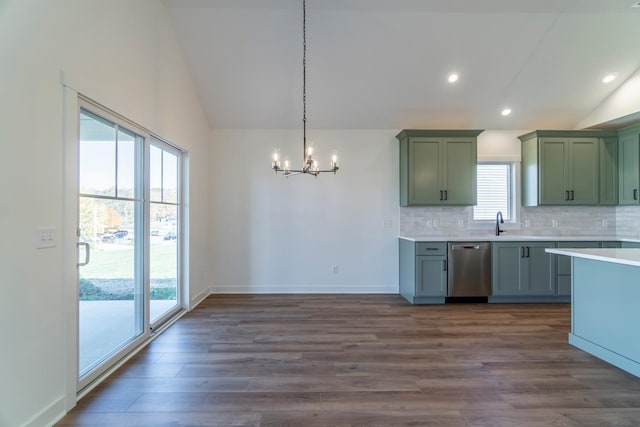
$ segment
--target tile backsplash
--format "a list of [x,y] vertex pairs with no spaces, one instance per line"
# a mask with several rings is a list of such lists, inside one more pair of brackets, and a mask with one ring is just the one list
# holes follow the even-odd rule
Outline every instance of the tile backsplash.
[[[640,237],[640,207],[636,206],[609,207],[605,206],[590,207],[586,206],[570,207],[522,207],[520,213],[520,223],[510,228],[507,223],[505,228],[510,235],[569,236],[590,235]],[[423,236],[456,235],[478,236],[493,232],[494,225],[493,221],[484,228],[472,222],[472,207],[400,207],[400,234],[405,235]]]

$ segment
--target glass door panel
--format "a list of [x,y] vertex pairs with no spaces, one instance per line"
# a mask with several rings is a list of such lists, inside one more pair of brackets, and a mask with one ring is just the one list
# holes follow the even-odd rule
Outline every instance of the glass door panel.
[[169,147],[154,142],[150,147],[150,227],[151,231],[150,242],[150,323],[154,324],[166,314],[176,310],[179,305],[179,244],[180,230],[178,180],[179,164],[177,155],[169,151]]
[[144,274],[143,263],[144,245],[143,230],[144,206],[142,196],[143,158],[144,138],[90,112],[83,109],[80,115],[79,168],[79,193],[78,232],[79,241],[89,249],[88,264],[79,266],[79,362],[78,373],[80,387],[84,386],[106,369],[126,351],[144,334]]

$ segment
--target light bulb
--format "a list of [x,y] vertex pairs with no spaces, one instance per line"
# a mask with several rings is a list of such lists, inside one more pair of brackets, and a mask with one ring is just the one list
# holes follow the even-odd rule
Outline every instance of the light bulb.
[[449,75],[448,80],[449,83],[455,83],[458,79],[459,78],[458,74],[454,73],[453,73]]

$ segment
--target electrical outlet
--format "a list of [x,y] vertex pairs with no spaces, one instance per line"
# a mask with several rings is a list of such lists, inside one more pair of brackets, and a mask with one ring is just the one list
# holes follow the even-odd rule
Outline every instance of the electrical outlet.
[[552,222],[552,227],[554,228],[558,227],[558,221],[556,219],[552,219],[551,224]]
[[608,227],[608,221],[606,219],[602,219],[602,228],[607,229]]
[[338,274],[339,272],[339,265],[334,265],[333,264],[332,269],[333,274]]
[[37,249],[52,248],[56,246],[56,227],[39,227],[37,231],[37,236],[36,247]]
[[438,228],[438,220],[433,220],[433,228]]
[[528,218],[527,217],[524,221],[524,227],[526,228],[530,228],[531,224],[531,220]]

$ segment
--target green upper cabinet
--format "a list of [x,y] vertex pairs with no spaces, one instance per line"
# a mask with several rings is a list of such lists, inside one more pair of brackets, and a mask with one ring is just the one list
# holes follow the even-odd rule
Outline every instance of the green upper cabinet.
[[522,144],[522,200],[524,206],[551,205],[580,205],[617,204],[616,132],[599,131],[535,131],[520,137]]
[[619,167],[619,205],[638,205],[640,197],[639,193],[640,189],[640,126],[634,126],[634,127],[621,130],[618,137]]
[[404,130],[396,136],[400,143],[400,206],[447,205],[476,205],[477,137],[483,130]]
[[600,147],[600,205],[618,205],[619,182],[618,167],[618,138],[614,136],[601,138]]

